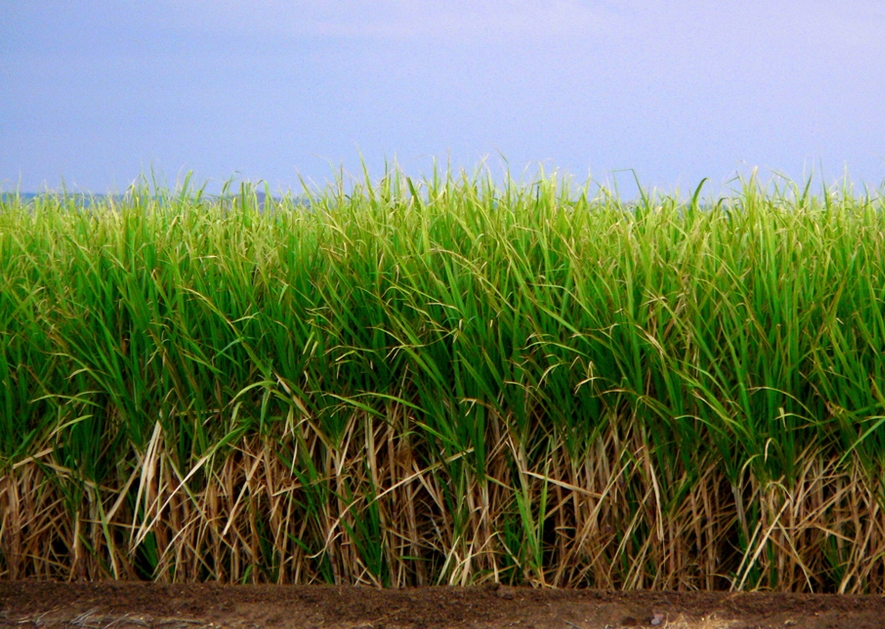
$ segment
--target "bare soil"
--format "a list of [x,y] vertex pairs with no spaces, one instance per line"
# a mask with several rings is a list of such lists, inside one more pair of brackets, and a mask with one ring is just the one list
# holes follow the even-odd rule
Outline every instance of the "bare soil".
[[514,627],[522,629],[617,629],[629,627],[651,627],[689,629],[837,628],[868,629],[885,627],[885,597],[869,596],[675,592],[614,592],[517,588],[494,586],[458,588],[440,587],[388,590],[355,587],[172,585],[125,582],[75,583],[21,582],[0,582],[0,627],[60,629],[64,628],[111,629],[145,628],[180,629],[216,628],[249,629],[257,628],[428,629]]

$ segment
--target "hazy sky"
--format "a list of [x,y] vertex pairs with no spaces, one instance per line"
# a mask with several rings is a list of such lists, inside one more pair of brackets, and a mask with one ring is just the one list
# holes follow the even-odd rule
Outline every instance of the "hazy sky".
[[879,0],[844,1],[565,0],[492,2],[449,0],[223,1],[179,0],[61,2],[0,0],[0,190],[34,191],[58,187],[95,192],[122,191],[140,174],[153,170],[170,186],[190,170],[211,188],[229,177],[267,181],[274,190],[300,189],[298,175],[321,186],[340,168],[359,174],[361,154],[374,178],[381,175],[384,161],[396,158],[409,175],[429,174],[433,160],[471,169],[484,160],[494,173],[502,172],[504,155],[514,175],[530,177],[540,166],[632,190],[632,174],[615,171],[634,168],[644,186],[687,191],[707,176],[715,186],[757,167],[800,178],[812,171],[832,182],[847,170],[853,181],[877,188],[885,181],[885,5]]

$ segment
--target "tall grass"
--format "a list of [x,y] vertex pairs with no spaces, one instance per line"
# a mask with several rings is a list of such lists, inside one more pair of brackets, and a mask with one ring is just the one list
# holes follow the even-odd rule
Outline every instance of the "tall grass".
[[541,585],[637,588],[885,592],[885,525],[882,478],[885,455],[885,215],[881,199],[828,189],[816,196],[794,185],[762,187],[752,178],[731,196],[707,204],[654,194],[629,204],[606,192],[544,175],[527,185],[447,172],[416,182],[393,169],[381,179],[315,193],[308,207],[289,199],[259,201],[251,186],[213,200],[186,188],[173,192],[142,189],[86,206],[63,196],[3,197],[0,221],[0,578],[152,578],[164,581],[362,583],[389,586],[496,581]]

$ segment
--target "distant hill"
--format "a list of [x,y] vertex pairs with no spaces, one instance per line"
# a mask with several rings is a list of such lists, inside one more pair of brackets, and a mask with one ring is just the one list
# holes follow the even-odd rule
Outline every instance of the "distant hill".
[[[38,193],[28,192],[0,192],[0,203],[8,203],[17,198],[27,204],[41,197],[47,196],[59,198],[63,197],[80,207],[89,207],[93,205],[103,205],[109,200],[115,203],[124,203],[128,195],[122,194],[108,194],[66,193],[62,191],[51,191]],[[309,207],[311,203],[309,197],[302,195],[288,198],[296,206]],[[264,191],[255,191],[254,194],[258,202],[258,207],[263,210],[267,202],[268,196]],[[202,198],[210,202],[217,202],[223,199],[220,195],[203,194]],[[278,204],[284,201],[284,197],[271,195],[272,202]],[[235,202],[239,195],[235,194],[228,194],[224,200]],[[169,198],[176,198],[175,193],[170,193]]]

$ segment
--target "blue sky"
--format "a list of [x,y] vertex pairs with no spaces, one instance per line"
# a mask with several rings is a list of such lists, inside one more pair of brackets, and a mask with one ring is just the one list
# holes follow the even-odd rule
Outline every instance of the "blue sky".
[[120,191],[152,167],[166,185],[173,185],[189,170],[212,190],[229,177],[268,182],[273,190],[300,189],[299,176],[321,187],[341,168],[358,175],[361,155],[374,177],[381,175],[384,159],[396,159],[409,175],[429,174],[434,160],[470,170],[484,161],[494,174],[502,172],[504,155],[514,176],[530,179],[540,166],[633,192],[631,167],[644,185],[669,191],[693,189],[704,176],[720,189],[737,174],[780,172],[799,180],[813,172],[831,183],[847,171],[854,182],[878,189],[885,179],[885,6],[881,1],[783,1],[715,2],[696,0],[403,1],[115,1],[64,2],[0,0],[0,189],[28,192],[61,187],[97,193]]

